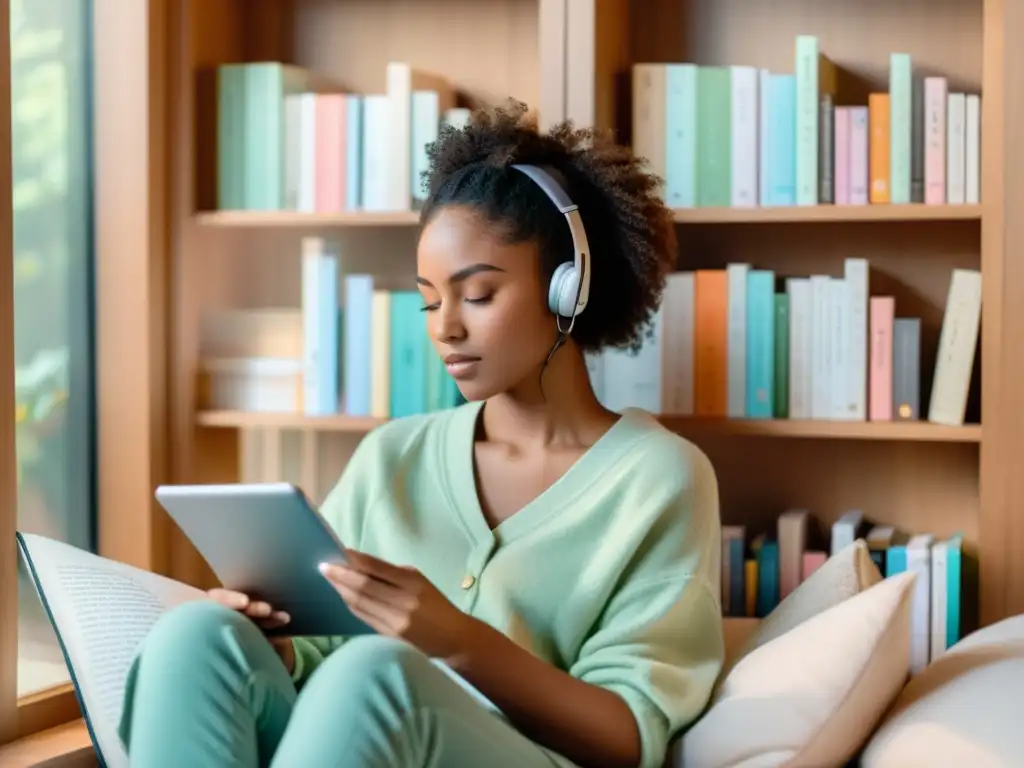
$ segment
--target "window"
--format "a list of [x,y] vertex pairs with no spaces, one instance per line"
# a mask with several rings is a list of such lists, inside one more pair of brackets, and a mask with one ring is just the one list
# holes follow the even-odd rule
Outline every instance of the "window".
[[[18,492],[17,523],[19,530],[50,536],[90,550],[95,548],[92,289],[93,281],[90,156],[91,136],[89,40],[91,9],[89,0],[9,0],[10,16],[15,359]],[[19,632],[18,693],[21,697],[67,682],[68,674],[54,634],[23,567],[19,572]]]

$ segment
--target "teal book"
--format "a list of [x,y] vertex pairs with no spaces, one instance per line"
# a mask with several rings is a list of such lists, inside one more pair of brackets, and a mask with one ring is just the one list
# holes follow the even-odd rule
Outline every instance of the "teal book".
[[885,560],[886,567],[883,575],[886,577],[894,576],[907,571],[907,553],[905,544],[889,546]]
[[961,636],[961,605],[963,589],[963,535],[958,533],[951,537],[947,542],[947,581],[946,648],[951,647],[958,642]]
[[774,357],[773,414],[774,418],[788,418],[789,385],[789,336],[790,332],[789,313],[789,296],[785,293],[775,293],[774,344]]
[[768,204],[772,206],[791,206],[796,204],[796,81],[795,75],[771,73],[768,77],[767,111],[768,134],[767,185]]
[[774,364],[775,274],[769,270],[750,270],[747,277],[746,294],[746,417],[757,419],[769,419],[773,417],[775,369]]
[[665,154],[666,164],[665,197],[667,205],[676,208],[694,208],[697,204],[698,122],[698,67],[693,64],[667,64],[666,69],[666,139]]
[[433,347],[430,341],[426,338],[427,378],[426,410],[431,412],[450,408],[458,405],[461,396],[456,383],[449,373],[443,361]]
[[392,419],[427,412],[428,349],[424,342],[426,335],[426,322],[420,294],[414,291],[396,291],[391,294],[390,328],[390,412]]
[[756,558],[758,574],[757,583],[757,593],[755,603],[755,615],[759,618],[764,618],[777,606],[780,600],[779,565],[779,553],[778,542],[766,540],[758,547]]
[[245,122],[246,66],[241,64],[229,64],[217,67],[217,128],[217,208],[221,210],[237,210],[245,207],[246,170],[245,155]]
[[311,74],[300,67],[273,62],[245,64],[245,143],[244,160],[246,168],[245,208],[251,210],[280,210],[284,208],[285,165],[285,130],[284,103],[286,95],[301,93],[308,89]]
[[890,81],[889,85],[890,107],[890,204],[906,204],[911,202],[911,173],[913,124],[912,119],[913,95],[912,68],[911,55],[904,53],[892,53],[890,59]]
[[731,73],[728,67],[699,67],[698,72],[698,135],[697,144],[698,152],[697,175],[698,205],[702,207],[729,207],[731,203],[732,175],[731,166]]

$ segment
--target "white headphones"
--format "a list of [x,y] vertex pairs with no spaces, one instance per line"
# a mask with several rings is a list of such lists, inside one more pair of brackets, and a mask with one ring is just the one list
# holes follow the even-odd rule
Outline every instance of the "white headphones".
[[[515,164],[511,166],[532,179],[558,208],[565,217],[569,227],[573,243],[574,259],[560,264],[553,273],[549,287],[548,300],[549,309],[557,316],[558,330],[566,336],[571,332],[575,319],[586,307],[589,298],[590,270],[589,247],[583,223],[577,207],[554,177],[553,172],[534,165]],[[568,328],[562,329],[562,317],[570,319]]]

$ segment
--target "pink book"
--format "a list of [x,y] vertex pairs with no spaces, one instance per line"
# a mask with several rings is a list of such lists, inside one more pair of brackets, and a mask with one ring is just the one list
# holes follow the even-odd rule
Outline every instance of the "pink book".
[[870,338],[869,387],[869,421],[892,421],[892,376],[893,352],[894,298],[890,296],[870,297],[869,318]]
[[850,204],[857,205],[868,205],[869,179],[869,154],[868,150],[869,132],[868,120],[869,114],[867,107],[849,107],[849,170]]
[[346,174],[345,161],[346,106],[343,94],[318,94],[316,105],[316,142],[317,154],[315,160],[315,211],[320,212],[337,212],[345,209]]
[[946,204],[946,123],[947,101],[947,80],[942,77],[926,77],[924,81],[924,129],[925,155],[924,159],[925,203],[932,205]]
[[805,580],[826,562],[827,556],[825,552],[821,551],[805,551],[803,554],[802,564],[801,581]]
[[834,111],[834,188],[835,204],[850,204],[850,107],[837,107]]

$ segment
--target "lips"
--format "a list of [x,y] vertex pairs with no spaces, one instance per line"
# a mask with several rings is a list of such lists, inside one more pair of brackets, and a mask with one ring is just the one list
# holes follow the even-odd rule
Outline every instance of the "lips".
[[475,371],[481,358],[460,354],[451,354],[444,357],[444,362],[449,373],[454,379],[460,379],[470,377]]

